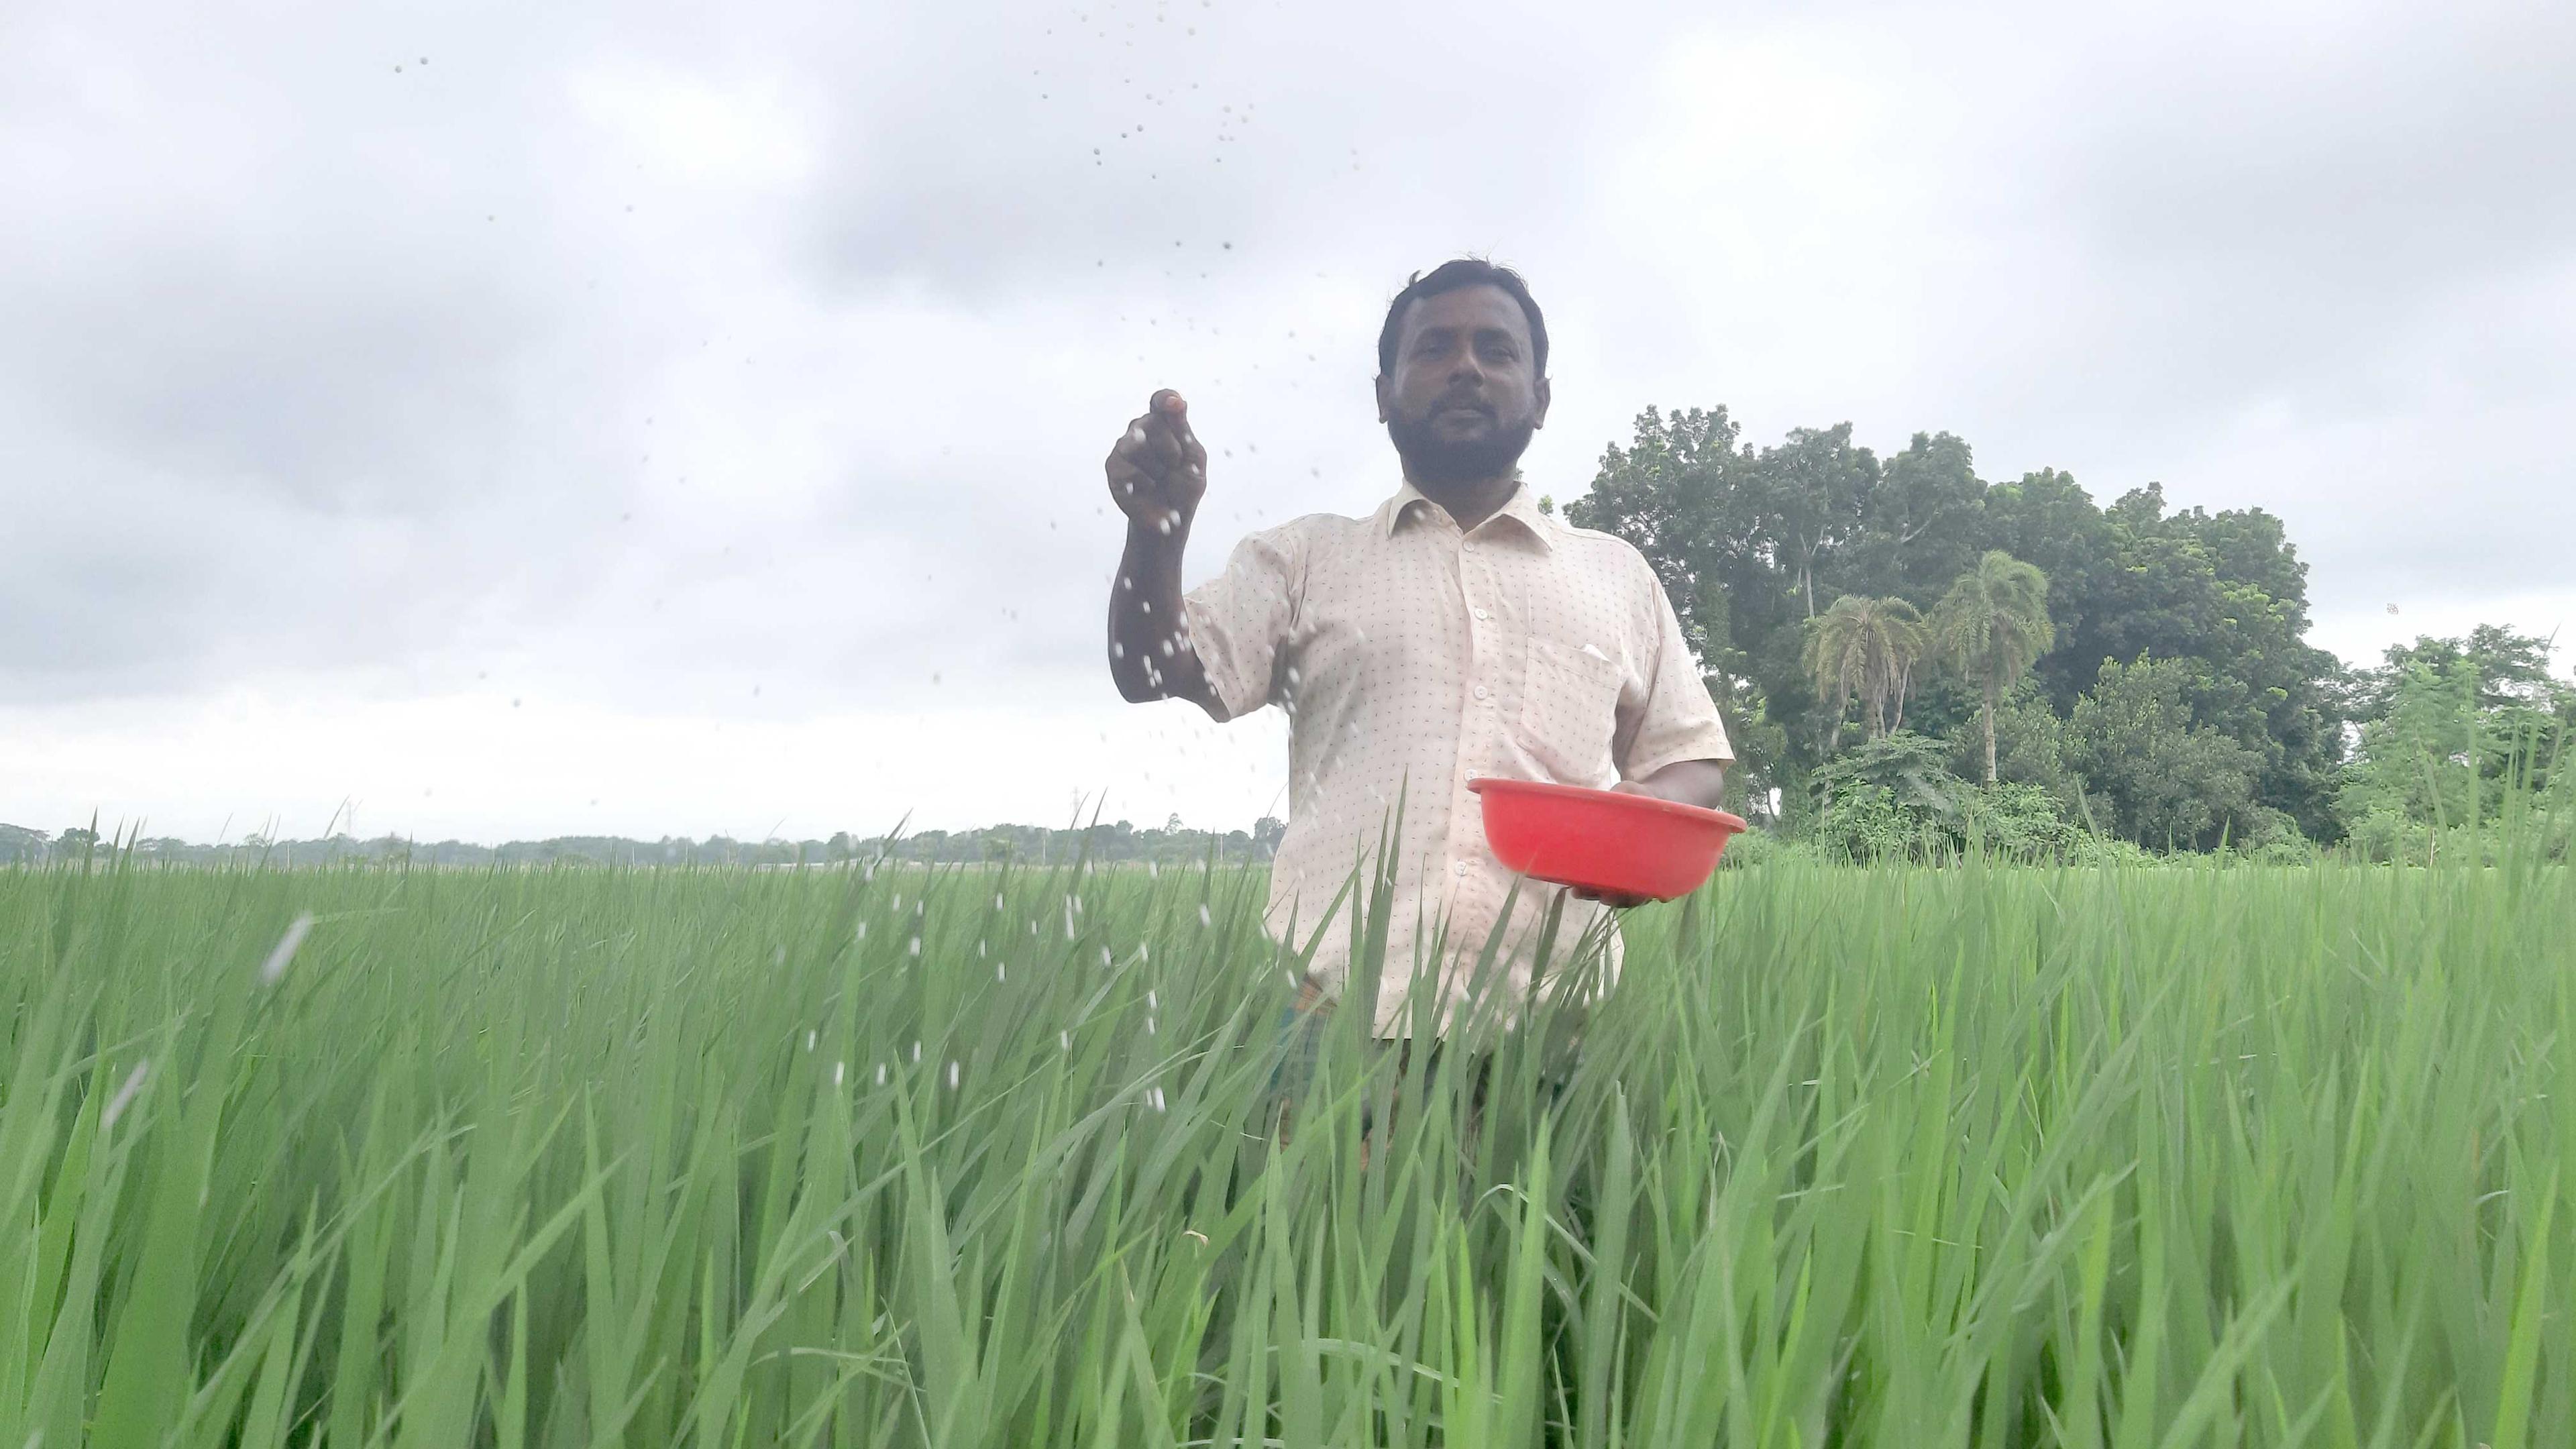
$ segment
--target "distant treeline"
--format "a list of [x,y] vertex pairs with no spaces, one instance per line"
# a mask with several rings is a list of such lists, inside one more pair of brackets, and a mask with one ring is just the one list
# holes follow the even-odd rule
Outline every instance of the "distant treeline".
[[1251,829],[1220,832],[1183,828],[1175,817],[1163,827],[1140,829],[1124,820],[1071,829],[1010,825],[959,832],[938,830],[860,837],[842,832],[825,839],[744,841],[722,836],[644,840],[605,836],[571,836],[490,846],[454,840],[423,842],[395,836],[271,840],[255,833],[231,844],[200,844],[172,837],[114,838],[77,826],[56,833],[0,823],[0,865],[60,863],[126,850],[141,861],[197,865],[252,864],[310,866],[349,861],[442,866],[587,864],[625,866],[819,866],[886,859],[930,863],[1061,863],[1087,850],[1092,861],[1188,863],[1215,857],[1220,863],[1247,864],[1269,860],[1285,827],[1266,816]]

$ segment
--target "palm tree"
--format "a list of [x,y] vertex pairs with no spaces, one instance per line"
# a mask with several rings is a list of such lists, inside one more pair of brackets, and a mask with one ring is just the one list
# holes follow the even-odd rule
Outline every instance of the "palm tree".
[[1827,754],[1837,751],[1843,712],[1856,690],[1868,707],[1871,740],[1882,738],[1890,727],[1888,706],[1892,695],[1899,725],[1913,667],[1930,648],[1930,633],[1918,610],[1900,598],[1871,599],[1845,594],[1824,613],[1807,622],[1805,664],[1832,719]]
[[2054,630],[2046,605],[2047,579],[2039,569],[2001,550],[1987,551],[1974,571],[1961,575],[1935,611],[1931,629],[1941,653],[1982,690],[1986,785],[1997,783],[1995,714],[2005,690],[2054,645]]

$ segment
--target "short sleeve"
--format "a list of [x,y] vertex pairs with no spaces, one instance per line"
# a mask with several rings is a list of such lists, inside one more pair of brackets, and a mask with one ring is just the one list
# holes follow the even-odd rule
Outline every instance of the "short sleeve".
[[1221,722],[1241,717],[1268,701],[1279,653],[1293,625],[1302,583],[1302,548],[1292,524],[1250,534],[1236,545],[1223,572],[1186,593],[1183,610],[1188,637],[1216,699],[1210,715]]
[[1676,762],[1704,759],[1727,763],[1734,759],[1719,713],[1686,643],[1675,611],[1653,571],[1641,568],[1650,591],[1654,630],[1646,674],[1634,698],[1623,695],[1619,711],[1619,767],[1622,780],[1639,781]]

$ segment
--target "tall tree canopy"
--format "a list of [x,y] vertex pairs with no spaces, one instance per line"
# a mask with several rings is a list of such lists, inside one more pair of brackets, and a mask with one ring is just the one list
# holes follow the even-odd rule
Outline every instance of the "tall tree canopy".
[[1845,594],[1825,613],[1807,621],[1805,663],[1831,720],[1827,750],[1835,748],[1846,703],[1856,695],[1865,706],[1869,740],[1880,740],[1890,729],[1889,705],[1894,703],[1896,725],[1901,725],[1904,699],[1916,668],[1930,648],[1931,634],[1919,611],[1901,598],[1872,599]]
[[[2100,680],[2103,661],[2181,661],[2182,696],[2192,722],[2256,754],[2253,802],[2288,814],[2311,837],[2333,837],[2343,749],[2342,668],[2328,652],[2307,645],[2306,569],[2277,518],[2261,510],[2170,510],[2159,484],[2133,489],[2104,508],[2068,474],[2047,468],[1992,485],[1976,476],[1969,444],[1950,433],[1922,433],[1883,460],[1855,442],[1850,425],[1792,430],[1777,446],[1755,448],[1725,408],[1639,414],[1632,443],[1607,449],[1589,493],[1564,509],[1570,522],[1619,534],[1639,546],[1664,580],[1743,749],[1748,784],[1797,786],[1828,757],[1844,712],[1826,707],[1808,658],[1808,624],[1843,596],[1901,600],[1926,613],[1993,549],[2035,567],[2048,581],[2046,610],[2055,641],[2033,670],[2049,709],[2062,721]],[[1983,689],[1918,680],[1906,718],[1933,734],[1978,727]]]
[[1938,647],[1980,692],[1984,753],[1984,782],[1990,786],[1996,783],[1995,714],[2008,691],[2054,643],[2054,627],[2047,608],[2048,580],[2038,568],[1999,549],[1986,552],[1974,570],[1961,574],[1935,611],[1931,632]]

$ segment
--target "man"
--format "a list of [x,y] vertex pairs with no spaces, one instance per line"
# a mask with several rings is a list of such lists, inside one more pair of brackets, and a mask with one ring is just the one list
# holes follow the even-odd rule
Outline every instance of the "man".
[[[1487,847],[1470,778],[1496,776],[1616,789],[1715,808],[1721,800],[1730,744],[1654,571],[1629,543],[1540,513],[1515,466],[1550,406],[1545,323],[1520,276],[1480,260],[1458,259],[1413,279],[1390,307],[1379,342],[1378,411],[1401,461],[1403,486],[1369,517],[1311,514],[1245,537],[1221,575],[1183,596],[1181,561],[1206,483],[1206,457],[1176,392],[1158,390],[1106,459],[1108,486],[1130,524],[1109,611],[1110,670],[1126,700],[1188,699],[1221,723],[1275,702],[1291,716],[1289,823],[1274,860],[1269,907],[1274,928],[1294,918],[1300,940],[1322,925],[1310,987],[1336,1000],[1349,966],[1348,916],[1319,921],[1402,794],[1405,803],[1393,874],[1397,890],[1375,1035],[1384,1040],[1445,1028],[1514,882]],[[1537,929],[1555,890],[1525,888],[1504,934],[1507,984],[1526,991]],[[1444,918],[1449,948],[1437,966],[1438,1017],[1419,1025],[1408,1017],[1403,984]],[[1567,942],[1634,901],[1584,895],[1560,923]],[[1619,943],[1610,931],[1604,973],[1615,976]]]

